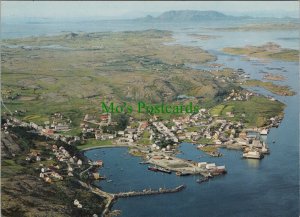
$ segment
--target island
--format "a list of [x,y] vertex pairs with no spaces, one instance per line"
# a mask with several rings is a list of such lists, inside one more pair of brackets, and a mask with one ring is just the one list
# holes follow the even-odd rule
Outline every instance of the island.
[[299,51],[294,49],[289,49],[283,48],[277,44],[272,42],[269,42],[265,44],[260,46],[247,46],[243,48],[224,48],[223,50],[225,53],[241,55],[245,55],[249,57],[260,58],[277,60],[286,61],[294,61],[298,62],[299,60]]
[[291,96],[295,95],[295,92],[290,89],[290,87],[286,86],[277,85],[271,82],[267,82],[256,80],[248,80],[244,82],[244,85],[249,86],[255,86],[262,87],[268,90],[273,93],[284,96]]
[[277,75],[270,73],[266,73],[268,74],[265,74],[263,78],[267,80],[276,81],[282,81],[287,79],[283,76],[281,75]]
[[299,23],[289,20],[291,21],[281,22],[280,21],[274,22],[275,21],[270,22],[256,23],[252,23],[244,25],[236,26],[232,27],[228,27],[224,28],[224,27],[215,28],[211,28],[211,29],[221,31],[250,31],[269,31],[288,30],[286,31],[293,30],[298,30],[299,28]]
[[209,35],[199,34],[191,33],[187,35],[197,39],[203,40],[207,40],[219,38],[222,36],[216,35]]

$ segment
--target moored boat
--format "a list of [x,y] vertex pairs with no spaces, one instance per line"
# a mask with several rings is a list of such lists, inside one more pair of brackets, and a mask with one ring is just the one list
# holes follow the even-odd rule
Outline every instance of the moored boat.
[[192,174],[188,172],[187,172],[176,172],[176,175],[179,176],[187,176]]
[[197,183],[201,183],[206,182],[210,179],[207,177],[203,177],[205,178],[197,179],[196,181]]
[[248,152],[247,152],[243,154],[243,158],[254,159],[261,159],[265,156],[264,155],[257,151],[250,151]]
[[159,171],[158,170],[157,167],[148,166],[148,170],[155,172]]
[[171,171],[167,169],[160,167],[157,168],[158,171],[166,173],[171,174]]

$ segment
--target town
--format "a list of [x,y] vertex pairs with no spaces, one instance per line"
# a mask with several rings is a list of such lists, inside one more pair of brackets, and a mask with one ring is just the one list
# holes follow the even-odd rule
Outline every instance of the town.
[[[225,165],[221,166],[217,166],[214,162],[194,162],[176,157],[179,145],[184,142],[192,143],[200,150],[213,157],[222,157],[221,148],[238,149],[242,151],[241,158],[262,159],[265,155],[271,153],[263,137],[267,135],[270,127],[277,127],[281,120],[278,116],[270,118],[268,125],[260,128],[247,128],[243,122],[234,120],[235,113],[231,111],[225,113],[225,116],[219,116],[215,111],[202,108],[196,113],[179,116],[170,120],[163,120],[158,115],[154,115],[147,120],[138,120],[130,116],[121,118],[122,125],[120,128],[120,120],[116,120],[111,113],[104,113],[99,115],[91,114],[85,114],[80,125],[80,135],[74,136],[68,135],[72,121],[58,112],[51,115],[50,119],[41,126],[31,122],[29,123],[21,121],[14,117],[10,117],[4,125],[4,131],[9,126],[19,126],[31,128],[33,133],[43,135],[52,139],[61,141],[82,151],[94,148],[99,148],[105,146],[124,146],[129,148],[129,152],[133,155],[143,157],[142,163],[154,165],[148,167],[149,170],[157,172],[158,171],[168,173],[175,172],[178,176],[187,175],[199,174],[207,178],[226,173]],[[51,150],[59,162],[66,162],[66,170],[68,176],[73,176],[73,172],[74,168],[79,168],[82,164],[82,160],[70,155],[62,146],[58,147],[54,145]],[[50,182],[54,179],[60,179],[64,178],[57,172],[59,169],[57,165],[53,165],[47,168],[42,166],[40,176],[46,182]],[[248,100],[257,94],[247,91],[237,92],[233,89],[230,94],[224,100],[225,102],[229,100]],[[25,158],[28,162],[35,158],[35,161],[40,161],[40,157],[39,153],[33,152]],[[90,175],[94,179],[98,179],[102,178],[94,167]],[[104,163],[100,161],[98,162],[89,162],[90,166],[100,166]],[[243,117],[248,114],[242,114]],[[88,172],[88,170],[80,173]]]

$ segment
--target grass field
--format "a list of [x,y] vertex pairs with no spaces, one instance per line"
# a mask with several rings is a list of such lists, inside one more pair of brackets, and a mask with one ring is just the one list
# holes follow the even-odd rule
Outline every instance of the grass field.
[[89,148],[97,147],[114,145],[112,140],[101,140],[89,139],[85,144],[77,146],[78,149],[81,150]]
[[[223,117],[228,119],[237,121],[242,120],[247,126],[252,127],[258,126],[258,127],[262,126],[266,124],[270,118],[279,115],[283,115],[284,104],[280,102],[276,101],[271,101],[264,97],[258,96],[256,96],[247,101],[232,101],[218,105],[211,109],[211,113],[216,114]],[[234,115],[233,119],[226,116],[226,112],[230,110]]]

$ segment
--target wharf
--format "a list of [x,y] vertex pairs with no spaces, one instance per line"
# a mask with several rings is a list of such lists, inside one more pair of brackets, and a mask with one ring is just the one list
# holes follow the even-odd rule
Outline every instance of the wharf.
[[88,189],[95,194],[104,198],[106,198],[107,201],[103,212],[101,216],[104,217],[109,216],[110,211],[113,204],[118,198],[122,198],[140,196],[155,195],[159,194],[174,193],[182,191],[186,187],[185,185],[181,185],[177,187],[169,189],[163,188],[161,188],[157,190],[145,190],[140,192],[138,191],[125,192],[115,193],[111,193],[105,192],[96,187],[89,185],[82,181],[78,180],[78,183],[83,187]]
[[164,156],[160,158],[158,158],[155,156],[151,156],[151,158],[147,161],[150,163],[156,166],[158,166],[174,172],[183,173],[194,175],[199,175],[199,174],[205,177],[209,177],[210,175],[209,171],[203,168],[198,167],[196,162],[194,162],[175,157],[167,157],[167,158]]

